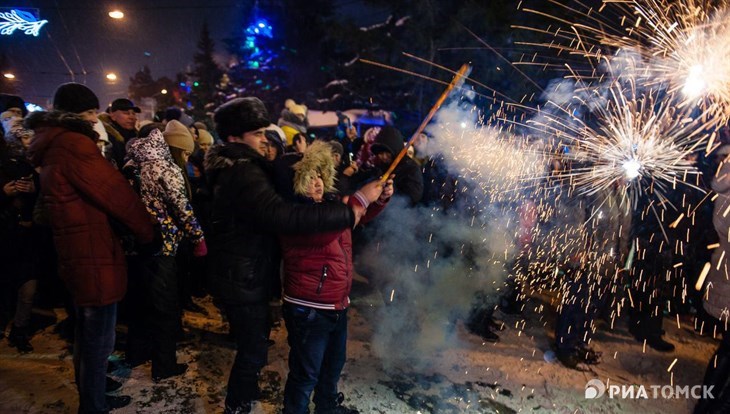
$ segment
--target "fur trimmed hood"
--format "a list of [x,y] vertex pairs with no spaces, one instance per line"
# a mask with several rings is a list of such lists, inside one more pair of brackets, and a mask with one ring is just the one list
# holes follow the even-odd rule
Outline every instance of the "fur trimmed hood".
[[335,177],[336,173],[334,160],[332,152],[332,147],[324,141],[314,141],[306,150],[301,160],[293,165],[294,173],[293,189],[295,194],[305,197],[314,172],[318,173],[321,177],[323,181],[325,193],[331,193],[335,191]]
[[64,132],[72,132],[80,134],[87,137],[95,143],[98,139],[98,135],[94,130],[92,124],[76,114],[59,111],[53,111],[49,112],[34,112],[27,116],[23,123],[24,128],[35,131],[35,136],[27,152],[27,154],[33,165],[40,166],[47,150],[56,137]]
[[54,111],[46,112],[40,111],[32,113],[25,118],[23,125],[26,129],[35,130],[45,127],[60,127],[70,131],[80,133],[87,136],[95,141],[98,139],[98,134],[94,131],[93,126],[90,122],[85,120],[78,114],[60,111]]

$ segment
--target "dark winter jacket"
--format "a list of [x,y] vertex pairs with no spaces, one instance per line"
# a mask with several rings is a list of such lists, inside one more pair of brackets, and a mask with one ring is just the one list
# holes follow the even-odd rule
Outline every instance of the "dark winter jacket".
[[120,301],[126,292],[127,279],[125,258],[119,240],[110,227],[110,218],[120,222],[136,235],[141,243],[153,242],[153,221],[139,198],[121,174],[105,160],[91,137],[95,135],[90,124],[76,115],[57,112],[31,114],[26,120],[27,127],[35,130],[36,135],[29,149],[30,160],[34,165],[43,167],[40,174],[41,195],[51,221],[58,258],[58,271],[78,306],[102,306]]
[[209,279],[213,293],[226,303],[239,304],[266,303],[270,295],[272,266],[279,266],[271,261],[278,248],[277,234],[298,234],[333,231],[353,227],[354,215],[350,208],[342,204],[301,206],[286,201],[276,193],[271,166],[263,157],[245,144],[233,143],[213,146],[206,155],[205,168],[213,195],[210,233],[206,235],[209,254]]
[[[348,228],[343,230],[311,235],[282,236],[281,241],[284,266],[284,300],[291,303],[320,309],[337,310],[346,309],[350,304],[349,295],[351,290],[353,269],[352,256],[352,230]],[[369,205],[366,215],[360,220],[363,225],[383,210],[385,203],[377,202]],[[356,196],[349,198],[348,206],[359,202]],[[338,200],[331,203],[342,204]]]

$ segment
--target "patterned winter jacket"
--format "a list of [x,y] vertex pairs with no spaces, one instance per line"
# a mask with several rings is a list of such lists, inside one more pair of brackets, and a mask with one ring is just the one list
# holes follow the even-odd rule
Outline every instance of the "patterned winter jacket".
[[127,177],[133,177],[132,183],[138,190],[144,204],[151,215],[157,219],[161,226],[163,242],[162,255],[172,256],[176,255],[178,246],[183,237],[188,237],[194,244],[203,239],[203,231],[194,213],[188,198],[182,170],[174,162],[168,146],[159,130],[155,129],[148,137],[130,141],[127,153],[128,160],[124,168]]

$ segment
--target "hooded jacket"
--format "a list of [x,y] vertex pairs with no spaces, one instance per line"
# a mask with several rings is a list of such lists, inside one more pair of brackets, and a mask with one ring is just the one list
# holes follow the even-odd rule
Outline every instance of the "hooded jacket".
[[[352,232],[350,227],[342,230],[310,235],[282,236],[281,240],[284,274],[284,300],[290,303],[319,309],[336,310],[346,309],[350,304],[349,295],[351,290],[353,269],[352,256]],[[313,172],[317,172],[322,179],[325,192],[334,191],[334,182],[335,168],[331,148],[328,144],[319,141],[307,148],[302,159],[292,167],[295,171],[293,182],[294,192],[300,195],[306,194]],[[382,211],[386,203],[377,202],[367,206],[367,211],[361,222],[366,223]],[[348,199],[348,205],[363,204],[358,193]],[[325,204],[341,204],[340,199],[336,197]]]
[[214,295],[227,304],[262,304],[268,301],[272,283],[272,266],[279,266],[271,260],[278,251],[277,234],[297,234],[332,231],[353,227],[355,214],[345,205],[323,205],[297,206],[285,200],[275,192],[272,166],[262,156],[245,144],[237,143],[227,143],[214,146],[206,153],[205,167],[213,197],[210,230],[207,239],[209,258],[209,278]]
[[127,279],[125,258],[118,236],[111,230],[110,217],[124,225],[143,243],[151,243],[154,237],[153,222],[139,198],[121,174],[102,157],[92,137],[94,133],[90,124],[74,114],[57,112],[31,114],[25,121],[27,127],[34,130],[36,135],[29,149],[30,160],[36,166],[42,167],[40,175],[41,195],[49,215],[58,256],[58,270],[78,306],[102,306],[120,301],[126,292]]
[[130,142],[127,156],[129,160],[124,168],[126,174],[133,177],[135,184],[139,186],[139,193],[148,212],[160,222],[163,242],[162,255],[175,256],[180,242],[185,236],[194,243],[199,243],[203,238],[203,232],[186,194],[186,188],[182,170],[174,163],[170,150],[162,134],[158,129],[154,129],[148,137],[134,140]]

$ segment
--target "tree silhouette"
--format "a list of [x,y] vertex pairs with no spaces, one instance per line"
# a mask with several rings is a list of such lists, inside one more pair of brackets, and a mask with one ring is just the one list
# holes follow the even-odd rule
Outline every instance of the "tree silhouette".
[[190,75],[193,79],[190,97],[193,106],[192,111],[195,115],[202,116],[219,103],[219,99],[217,99],[219,84],[224,71],[218,66],[214,59],[215,44],[210,34],[207,23],[204,23],[201,29],[200,37],[197,46],[197,50],[193,57],[194,64],[194,68]]

